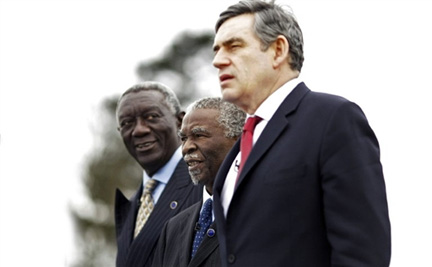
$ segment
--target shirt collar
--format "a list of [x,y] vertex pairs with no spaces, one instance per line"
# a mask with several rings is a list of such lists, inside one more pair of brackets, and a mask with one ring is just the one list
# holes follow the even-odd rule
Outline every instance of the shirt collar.
[[[266,121],[269,121],[281,104],[285,99],[301,81],[299,78],[294,78],[283,85],[269,96],[267,98],[258,108],[254,114]],[[252,116],[248,114],[248,117]]]
[[169,161],[161,168],[151,177],[144,171],[143,180],[144,178],[144,185],[151,178],[155,179],[156,180],[160,183],[162,183],[167,184],[175,169],[179,161],[182,159],[181,146],[179,146],[173,154]]
[[204,185],[203,190],[203,204],[205,203],[207,199],[211,198],[213,201],[212,197],[213,196],[209,194],[206,189]]

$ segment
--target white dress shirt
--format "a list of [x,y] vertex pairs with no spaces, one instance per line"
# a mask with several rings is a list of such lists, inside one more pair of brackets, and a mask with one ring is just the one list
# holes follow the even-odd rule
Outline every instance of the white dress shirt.
[[181,147],[179,147],[174,153],[169,161],[161,168],[151,177],[147,176],[149,175],[144,171],[143,179],[143,183],[144,187],[146,183],[150,178],[156,179],[159,182],[152,194],[154,204],[156,204],[164,189],[169,181],[177,166],[179,162],[182,158]]
[[[256,125],[253,136],[253,145],[255,144],[267,124],[281,104],[285,99],[292,91],[301,81],[297,78],[287,82],[281,87],[274,92],[261,104],[253,115],[248,114],[246,119],[252,116],[258,116],[263,119]],[[229,206],[233,196],[236,182],[237,178],[238,167],[240,163],[241,157],[241,152],[239,152],[231,166],[231,167],[227,174],[223,188],[221,194],[221,199],[225,217],[227,216]]]

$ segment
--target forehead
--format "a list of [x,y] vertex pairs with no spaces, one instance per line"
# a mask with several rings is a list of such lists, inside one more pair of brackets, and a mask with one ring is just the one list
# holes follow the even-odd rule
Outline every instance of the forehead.
[[129,93],[123,96],[119,103],[119,112],[124,111],[129,109],[146,108],[156,107],[163,108],[168,108],[163,95],[161,92],[153,90],[141,90],[141,91]]
[[235,38],[243,38],[247,36],[252,36],[253,31],[254,19],[254,14],[243,14],[238,16],[230,18],[223,23],[216,34],[214,42],[214,45],[223,45],[225,42]]
[[186,114],[183,120],[182,126],[182,130],[186,131],[194,128],[197,127],[205,128],[210,130],[215,129],[220,127],[219,123],[218,123],[217,119],[219,115],[219,111],[215,109],[194,109]]

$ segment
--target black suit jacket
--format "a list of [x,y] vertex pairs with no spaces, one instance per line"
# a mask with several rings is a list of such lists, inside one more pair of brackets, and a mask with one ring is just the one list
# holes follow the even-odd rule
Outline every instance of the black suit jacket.
[[[217,238],[216,236],[210,237],[206,235],[200,245],[195,255],[191,261],[191,255],[192,245],[195,234],[195,225],[198,220],[202,204],[202,201],[200,201],[169,220],[163,229],[157,246],[153,263],[153,267],[205,267],[217,267],[221,266],[221,261],[219,251]],[[216,229],[215,222],[209,227],[215,229]]]
[[300,83],[286,98],[270,120],[257,141],[244,167],[225,218],[220,198],[226,175],[239,150],[239,142],[236,143],[221,166],[214,185],[214,207],[223,266],[282,266],[299,267],[350,266],[371,266],[375,267],[388,266],[390,259],[390,227],[385,189],[378,142],[363,113],[357,105],[340,97],[310,91],[304,83]]
[[[180,160],[174,172],[154,208],[151,215],[138,236],[134,240],[133,235],[140,197],[142,194],[143,187],[141,187],[129,202],[118,189],[116,193],[115,216],[118,251],[116,263],[116,267],[136,267],[151,266],[154,250],[156,245],[162,228],[167,220],[198,201],[202,198],[202,188],[193,185],[187,169],[186,163],[182,160]],[[176,202],[178,205],[171,205]]]

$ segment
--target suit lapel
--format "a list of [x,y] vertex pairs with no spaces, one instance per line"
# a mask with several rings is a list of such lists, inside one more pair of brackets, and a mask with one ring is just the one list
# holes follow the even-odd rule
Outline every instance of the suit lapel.
[[202,200],[193,205],[188,211],[187,217],[179,227],[180,236],[180,240],[182,244],[187,244],[180,247],[181,251],[179,254],[179,260],[180,266],[186,266],[189,264],[191,252],[192,245],[195,232],[195,224],[198,220],[201,206],[202,206]]
[[[156,244],[163,226],[167,220],[177,214],[185,202],[185,200],[194,186],[190,186],[188,190],[186,188],[190,183],[190,179],[187,168],[187,166],[181,159],[175,170],[153,210],[148,220],[137,237],[133,241],[128,252],[130,255],[139,255],[139,258],[148,260]],[[135,266],[133,257],[129,256],[127,260],[129,264],[128,266]]]
[[142,193],[142,183],[138,190],[136,193],[131,199],[130,201],[124,196],[120,190],[116,190],[115,212],[116,228],[117,239],[118,249],[118,261],[125,263],[128,252],[130,246],[132,242],[135,223],[135,216],[138,205],[139,197]]
[[239,178],[237,184],[237,188],[241,184],[245,177],[252,167],[256,165],[259,160],[274,143],[283,131],[288,128],[289,122],[288,116],[296,110],[301,100],[309,90],[304,83],[299,83],[293,90],[286,98],[282,103],[270,120],[254,146],[243,168],[243,170]]
[[[188,266],[189,267],[200,266],[202,262],[206,260],[213,252],[218,246],[218,241],[216,236],[215,234],[212,238],[206,235],[203,240],[198,249],[195,255],[192,259]],[[214,221],[210,227],[210,228],[215,229],[216,229],[216,225]]]
[[232,164],[240,150],[240,138],[233,146],[231,150],[228,153],[221,165],[215,179],[213,186],[214,193],[219,197],[222,191],[225,181],[227,174],[231,168]]

